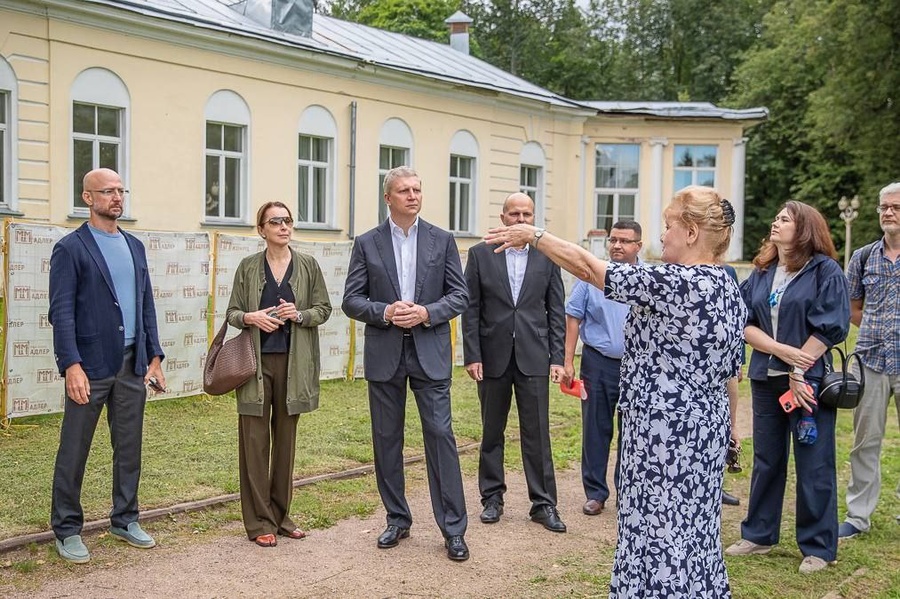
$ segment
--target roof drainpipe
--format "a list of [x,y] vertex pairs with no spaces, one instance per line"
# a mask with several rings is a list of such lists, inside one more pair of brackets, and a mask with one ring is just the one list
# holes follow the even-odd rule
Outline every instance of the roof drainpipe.
[[468,31],[469,27],[474,21],[461,11],[458,11],[444,21],[450,28],[450,44],[451,48],[467,55],[469,54],[469,35]]
[[348,235],[349,239],[354,239],[355,235],[355,191],[356,169],[357,137],[357,103],[354,99],[350,105],[351,118],[350,137],[349,183],[348,187],[349,205],[349,216]]

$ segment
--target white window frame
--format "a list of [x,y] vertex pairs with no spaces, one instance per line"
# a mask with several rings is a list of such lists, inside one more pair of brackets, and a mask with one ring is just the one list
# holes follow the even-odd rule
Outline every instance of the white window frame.
[[[99,150],[101,143],[113,144],[117,146],[116,169],[124,184],[128,187],[130,170],[129,151],[130,94],[127,87],[119,76],[104,68],[94,67],[83,71],[74,79],[71,89],[69,122],[70,146],[69,173],[70,183],[69,188],[72,192],[70,199],[70,217],[83,218],[90,214],[87,205],[77,205],[84,202],[81,198],[82,183],[81,178],[75,171],[75,141],[89,141],[92,145],[92,169],[100,167]],[[74,132],[74,112],[76,104],[87,105],[96,108],[108,108],[117,110],[119,137]],[[131,211],[131,198],[127,195],[124,199],[123,217],[129,218]]]
[[[295,226],[299,228],[333,228],[336,211],[336,188],[337,184],[335,162],[336,153],[337,127],[335,119],[325,107],[313,105],[306,108],[301,116],[298,128],[298,145],[297,194]],[[309,213],[305,215],[301,214],[300,197],[300,171],[304,169],[325,169],[325,187],[322,205],[324,213],[318,221],[311,221]],[[326,161],[304,160],[299,158],[299,145],[301,137],[317,138],[327,140]],[[315,203],[314,178],[307,176],[307,192],[310,199],[309,211]]]
[[[451,141],[448,168],[449,194],[448,217],[449,222],[448,229],[452,232],[469,235],[474,235],[478,202],[477,186],[478,182],[479,152],[477,141],[473,134],[465,130],[460,130],[455,133]],[[471,161],[470,178],[466,178],[459,175],[459,168],[455,176],[450,174],[450,167],[454,160],[467,159]],[[463,184],[469,184],[468,213],[468,218],[464,218],[459,207],[461,206],[460,193]]]
[[[535,206],[535,224],[542,227],[545,222],[545,178],[546,158],[543,148],[536,142],[527,142],[520,153],[519,186],[519,191],[528,195],[533,199]],[[533,187],[528,185],[523,180],[523,175],[526,169],[534,169],[536,173],[536,183]]]
[[[673,150],[673,163],[674,167],[673,176],[673,186],[675,193],[687,185],[680,185],[676,182],[677,174],[681,172],[685,172],[690,173],[690,181],[688,185],[708,185],[715,188],[718,178],[718,162],[719,148],[717,144],[675,144]],[[707,166],[677,166],[680,151],[689,148],[695,151],[700,148],[707,149],[711,148],[714,152],[714,157],[715,165],[711,167]],[[711,185],[707,182],[698,182],[702,174],[708,174],[712,173],[712,181]]]
[[[595,181],[593,215],[592,224],[594,229],[605,230],[608,234],[613,224],[620,220],[627,219],[637,221],[639,217],[640,193],[640,144],[626,143],[598,143],[595,147]],[[605,155],[602,149],[611,146],[619,146],[637,149],[637,160],[634,166],[638,176],[638,187],[622,187],[600,186],[600,178],[597,174],[598,170],[604,166],[601,162],[601,157]],[[633,196],[634,200],[633,214],[622,215],[620,207],[620,200],[623,195]],[[612,196],[611,216],[609,213],[600,214],[600,199],[602,195]],[[601,219],[605,220],[610,218],[608,227],[602,223]]]
[[0,55],[0,94],[4,95],[3,121],[0,125],[0,174],[3,178],[0,182],[0,213],[17,214],[18,200],[17,194],[18,188],[18,159],[17,155],[18,145],[17,116],[18,92],[17,79],[12,68],[4,58]]
[[[412,159],[413,137],[411,129],[406,122],[398,118],[393,117],[386,120],[382,127],[379,138],[379,151],[377,156],[378,164],[378,187],[376,196],[378,208],[378,223],[383,222],[388,216],[388,208],[384,200],[383,182],[389,169],[399,166],[407,166],[413,169]],[[391,152],[391,168],[383,168],[380,161],[382,148],[388,148]],[[400,165],[396,163],[395,154],[402,154]]]
[[[248,105],[240,95],[231,90],[219,90],[212,94],[207,102],[204,112],[203,133],[203,174],[201,178],[201,212],[203,222],[207,224],[249,224],[250,155],[249,150],[251,116]],[[207,157],[217,157],[220,162],[218,182],[214,182],[220,191],[225,189],[225,169],[223,164],[226,158],[239,159],[238,215],[233,217],[221,216],[224,207],[222,201],[218,202],[218,215],[207,215],[207,203],[213,194],[213,184],[207,185]],[[241,128],[241,151],[232,151],[207,148],[206,135],[208,125],[217,125]]]

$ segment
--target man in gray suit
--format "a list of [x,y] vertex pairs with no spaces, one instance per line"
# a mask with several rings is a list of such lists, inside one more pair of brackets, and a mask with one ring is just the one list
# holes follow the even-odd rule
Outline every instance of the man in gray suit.
[[429,485],[435,519],[444,536],[449,559],[464,562],[470,555],[464,539],[467,517],[457,448],[451,425],[450,387],[453,378],[449,321],[465,309],[468,297],[458,252],[453,236],[417,217],[422,204],[421,179],[410,167],[398,167],[388,172],[384,180],[384,198],[391,214],[385,222],[357,238],[352,251],[342,307],[347,316],[365,323],[364,369],[368,387],[377,485],[387,512],[387,528],[377,541],[378,548],[396,547],[409,534],[412,518],[406,498],[403,464],[404,424],[407,385],[413,391],[422,423]]
[[[468,373],[478,384],[483,426],[479,468],[479,486],[484,509],[480,520],[485,523],[498,522],[503,511],[503,496],[507,488],[504,479],[504,436],[514,389],[519,419],[522,454],[531,507],[530,517],[552,532],[565,532],[566,528],[557,511],[557,492],[550,444],[548,370],[555,383],[563,377],[565,324],[564,293],[560,269],[541,253],[524,246],[495,253],[495,246],[481,243],[469,249],[465,278],[469,289],[469,306],[463,315],[464,359]],[[534,202],[524,193],[514,193],[505,200],[500,218],[504,226],[534,223]]]

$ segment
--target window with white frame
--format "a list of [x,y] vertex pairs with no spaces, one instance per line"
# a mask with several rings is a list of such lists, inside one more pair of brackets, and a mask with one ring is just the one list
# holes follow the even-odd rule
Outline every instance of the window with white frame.
[[535,208],[535,223],[540,226],[544,223],[544,171],[546,160],[542,147],[537,142],[529,142],[524,145],[520,155],[519,191],[532,198]]
[[478,145],[473,135],[467,131],[458,131],[452,139],[450,149],[449,178],[449,229],[454,232],[465,233],[472,233],[475,227],[477,176]]
[[715,187],[716,178],[717,146],[711,145],[674,145],[674,189],[677,191],[690,185],[698,185]]
[[[85,215],[89,210],[83,199],[83,178],[89,171],[99,168],[108,168],[116,171],[124,182],[128,182],[127,147],[127,114],[130,103],[129,93],[121,79],[110,71],[100,68],[90,68],[79,74],[72,86],[71,154],[72,158],[71,184],[72,194],[72,214]],[[130,212],[130,201],[125,197],[125,215]]]
[[639,144],[598,144],[596,148],[595,169],[595,193],[594,228],[609,232],[616,221],[623,220],[636,220],[637,201],[639,192],[639,183],[638,174],[639,170],[640,148]]
[[388,212],[388,208],[383,199],[383,190],[384,180],[388,172],[393,168],[408,165],[409,157],[409,152],[408,148],[395,147],[382,145],[379,149],[379,222],[383,222],[387,218]]
[[298,139],[298,182],[297,223],[303,225],[329,225],[334,213],[335,191],[334,145],[337,133],[336,123],[328,110],[320,106],[310,106],[304,112],[300,121]]
[[206,221],[246,222],[248,211],[248,131],[250,123],[250,115],[248,106],[239,95],[229,90],[220,90],[211,96],[205,110],[205,166],[204,189],[204,213]]
[[388,208],[384,200],[383,184],[387,172],[393,168],[404,166],[412,167],[412,156],[413,138],[411,130],[405,122],[397,118],[390,118],[383,124],[379,139],[379,176],[377,193],[378,209],[378,221],[382,222],[388,217]]
[[10,158],[8,146],[10,143],[10,138],[8,130],[8,124],[10,120],[7,115],[7,108],[9,104],[8,98],[9,94],[4,90],[0,90],[0,206],[7,207],[10,199],[10,194],[7,189],[10,183],[10,178],[8,172],[10,169],[8,162]]

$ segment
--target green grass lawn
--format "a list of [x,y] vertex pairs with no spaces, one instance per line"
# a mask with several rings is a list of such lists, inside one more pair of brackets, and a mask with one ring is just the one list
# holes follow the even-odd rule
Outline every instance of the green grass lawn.
[[[900,512],[900,501],[893,495],[900,475],[900,437],[892,407],[882,460],[885,483],[871,533],[841,544],[838,565],[810,577],[796,574],[801,557],[793,537],[793,488],[786,495],[781,543],[768,557],[728,558],[728,570],[736,598],[822,597],[832,591],[845,598],[900,597],[900,526],[893,517]],[[237,446],[237,419],[233,398],[197,398],[150,402],[146,414],[141,503],[144,510],[238,491]],[[48,529],[51,478],[61,419],[60,414],[17,420],[11,429],[0,434],[0,539]],[[322,384],[322,408],[300,418],[295,477],[339,471],[372,462],[372,455],[365,381],[331,381]],[[320,483],[297,490],[291,512],[302,515],[297,523],[304,528],[325,528],[346,517],[371,514],[380,505],[372,476],[355,479]],[[592,555],[574,554],[556,562],[552,575],[531,577],[522,596],[555,597],[605,597],[614,547],[601,546]],[[100,422],[85,479],[83,500],[87,519],[106,519],[109,507],[111,453],[106,422]],[[570,467],[580,458],[580,406],[554,389],[550,397],[554,458],[558,469]],[[174,517],[167,523],[153,525],[158,539],[213,534],[224,524],[240,520],[239,505],[232,503],[222,507]],[[454,429],[460,446],[479,440],[480,418],[475,387],[461,368],[456,368],[453,389]],[[51,576],[58,561],[50,544],[11,557],[0,555],[0,574],[12,572],[17,585],[34,585],[43,576]],[[744,441],[744,473],[727,476],[726,488],[744,499],[744,505],[724,511],[723,534],[725,545],[737,540],[749,490],[752,449],[750,439]],[[852,435],[851,412],[841,412],[838,424],[839,510],[844,513],[843,497],[849,472],[848,457]],[[410,397],[407,414],[406,455],[422,454],[421,431],[414,401]],[[467,477],[477,474],[477,454],[472,452],[462,456],[462,468]],[[521,467],[518,443],[507,444],[507,460],[511,468]],[[410,485],[425,485],[423,468],[409,468]],[[741,386],[742,402],[749,402],[749,387],[746,381]],[[508,431],[518,430],[513,413]]]

